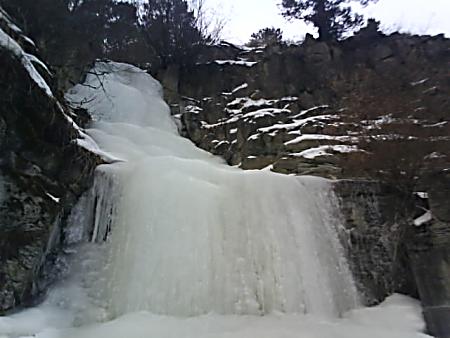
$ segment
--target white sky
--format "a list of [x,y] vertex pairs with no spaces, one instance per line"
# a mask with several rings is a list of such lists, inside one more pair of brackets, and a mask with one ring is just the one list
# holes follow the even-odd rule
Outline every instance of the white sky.
[[[282,0],[205,0],[216,14],[227,19],[227,24],[224,34],[224,39],[236,43],[246,43],[252,33],[262,28],[272,26],[283,29],[285,39],[299,40],[308,32],[314,33],[314,29],[297,20],[288,23],[281,15],[278,5]],[[379,2],[371,5],[363,10],[367,17],[373,17],[381,21],[382,27],[386,30],[399,30],[419,34],[433,34],[444,33],[450,37],[450,0],[379,0]]]

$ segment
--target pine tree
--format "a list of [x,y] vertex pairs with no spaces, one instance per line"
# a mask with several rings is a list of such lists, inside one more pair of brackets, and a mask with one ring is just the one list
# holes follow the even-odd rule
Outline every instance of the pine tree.
[[135,43],[138,37],[137,8],[132,4],[121,2],[116,2],[109,0],[86,0],[82,1],[77,0],[69,4],[70,13],[69,18],[69,23],[72,30],[73,37],[76,46],[87,46],[86,52],[91,54],[90,58],[97,58],[106,57],[123,53],[130,44]]
[[197,21],[193,11],[189,9],[188,4],[186,0],[149,0],[144,4],[141,18],[143,35],[148,45],[154,53],[159,57],[162,67],[166,67],[170,64],[174,63],[182,66],[190,63],[198,47],[207,42],[208,38],[202,35],[201,31],[197,28]]
[[133,4],[108,0],[20,0],[0,0],[0,4],[18,21],[19,25],[25,29],[25,33],[35,41],[41,52],[49,64],[54,67],[75,66],[82,68],[84,64],[90,63],[97,58],[109,57],[126,61],[127,50],[133,45],[143,41],[139,36],[137,9]]
[[282,15],[287,18],[300,19],[311,23],[318,28],[319,40],[328,41],[341,38],[343,34],[354,28],[359,27],[363,22],[363,17],[352,10],[351,3],[358,3],[364,6],[371,2],[375,2],[379,0],[282,0],[281,6],[282,8]]
[[283,38],[283,33],[281,29],[272,27],[268,27],[259,30],[258,32],[252,34],[248,46],[253,47],[268,45],[282,44]]

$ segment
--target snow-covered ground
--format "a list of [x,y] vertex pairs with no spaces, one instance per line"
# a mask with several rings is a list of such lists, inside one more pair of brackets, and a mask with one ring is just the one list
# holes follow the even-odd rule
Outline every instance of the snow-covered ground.
[[[428,337],[422,331],[424,327],[420,304],[406,297],[395,294],[378,307],[360,308],[358,296],[336,232],[339,220],[330,200],[328,183],[325,179],[281,175],[265,171],[244,171],[226,166],[221,160],[197,148],[189,141],[179,136],[168,107],[163,101],[160,83],[141,70],[129,65],[113,63],[99,63],[87,78],[88,86],[78,85],[66,95],[73,104],[80,103],[89,110],[97,121],[87,133],[104,153],[122,161],[99,167],[98,171],[115,182],[117,186],[103,186],[92,199],[110,207],[98,211],[91,239],[95,242],[108,236],[108,241],[81,245],[73,248],[72,274],[50,293],[41,306],[0,319],[0,337],[77,338],[141,338],[192,337],[199,338],[254,337],[281,338],[411,338]],[[86,209],[79,207],[72,228],[90,227],[82,221]]]
[[[419,305],[407,297],[394,294],[378,307],[351,311],[344,318],[326,320],[309,315],[281,314],[274,314],[266,316],[239,316],[235,315],[223,316],[215,314],[184,318],[155,315],[149,312],[139,312],[128,314],[110,321],[76,328],[69,328],[72,324],[70,315],[53,308],[43,308],[35,309],[12,316],[6,320],[0,321],[0,333],[6,333],[6,337],[69,338],[176,338],[319,338],[425,338],[430,336],[418,333],[423,327]],[[14,332],[9,337],[8,332]]]

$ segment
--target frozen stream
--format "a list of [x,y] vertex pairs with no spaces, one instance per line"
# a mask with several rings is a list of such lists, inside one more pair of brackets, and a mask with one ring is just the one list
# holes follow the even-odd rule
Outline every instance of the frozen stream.
[[[113,164],[99,166],[94,187],[74,211],[72,227],[67,232],[69,241],[91,240],[90,244],[75,244],[70,276],[50,292],[46,301],[38,307],[0,319],[0,337],[79,338],[204,338],[209,337],[332,338],[405,338],[424,337],[420,305],[406,297],[395,295],[376,308],[359,308],[358,296],[337,236],[338,220],[328,182],[320,178],[286,176],[264,171],[244,171],[227,166],[219,159],[197,148],[189,141],[179,136],[168,107],[163,101],[161,85],[144,72],[130,65],[111,63],[98,63],[83,85],[78,85],[69,92],[68,98],[85,106],[96,119],[88,134],[95,140],[104,156],[118,160]],[[79,142],[91,147],[95,146],[85,140]]]

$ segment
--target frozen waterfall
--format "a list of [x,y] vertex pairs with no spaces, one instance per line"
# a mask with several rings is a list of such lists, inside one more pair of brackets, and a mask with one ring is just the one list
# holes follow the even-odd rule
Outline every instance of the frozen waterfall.
[[[86,107],[98,120],[89,132],[103,150],[125,161],[98,168],[105,173],[116,176],[120,197],[106,190],[96,198],[104,203],[105,199],[116,206],[113,225],[100,226],[96,217],[93,238],[104,238],[106,234],[96,234],[100,230],[112,229],[106,267],[102,273],[108,282],[98,287],[102,299],[106,300],[105,307],[113,317],[127,313],[143,310],[165,315],[188,316],[211,313],[263,315],[275,312],[290,313],[307,313],[330,316],[337,316],[357,305],[357,295],[336,234],[333,209],[327,202],[328,185],[325,180],[314,178],[302,178],[261,171],[244,171],[224,165],[220,160],[197,148],[190,142],[178,135],[168,107],[163,101],[159,83],[137,68],[121,64],[97,64],[96,73],[105,74],[99,77],[91,74],[87,79],[89,86],[80,85],[72,89],[70,97],[73,102],[89,102]],[[108,216],[99,221],[109,221]]]
[[[35,335],[42,338],[93,337],[129,338],[283,337],[349,338],[372,337],[424,337],[420,309],[413,301],[401,296],[390,297],[381,307],[357,310],[358,296],[338,238],[339,219],[327,181],[319,178],[287,176],[264,171],[245,171],[225,165],[222,160],[197,148],[189,141],[179,136],[168,107],[163,100],[161,85],[145,72],[133,66],[115,63],[98,63],[82,85],[75,86],[67,95],[70,100],[87,108],[96,121],[88,132],[102,151],[118,161],[98,167],[94,186],[74,210],[66,236],[75,244],[83,239],[94,243],[77,246],[72,277],[51,292],[47,301],[40,307],[0,320],[0,336]],[[22,331],[14,329],[14,323],[28,323]]]

